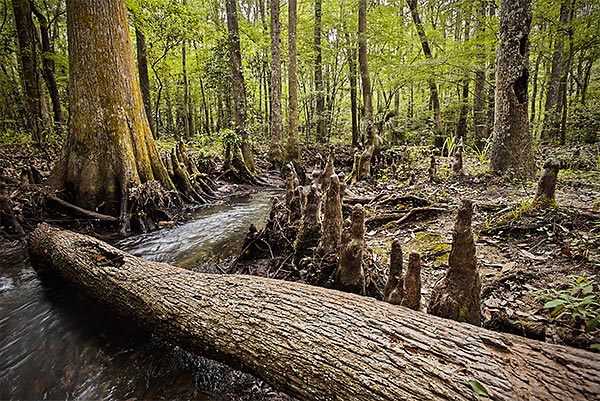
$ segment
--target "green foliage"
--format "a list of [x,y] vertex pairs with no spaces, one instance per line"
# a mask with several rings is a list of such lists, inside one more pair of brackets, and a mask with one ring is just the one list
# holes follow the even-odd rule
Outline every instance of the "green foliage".
[[476,380],[470,380],[468,383],[475,394],[479,395],[480,396],[488,398],[490,396],[485,388],[485,387]]
[[572,109],[571,120],[571,140],[575,142],[586,143],[594,143],[600,140],[597,133],[600,132],[600,104],[591,104],[589,103],[585,105],[578,104]]
[[544,308],[551,310],[551,316],[558,320],[563,320],[572,323],[581,323],[585,324],[585,331],[590,332],[596,330],[600,323],[600,294],[598,284],[595,280],[595,277],[569,276],[570,282],[566,288],[558,289],[552,288],[533,292],[534,297],[544,302]]
[[444,141],[442,147],[442,155],[450,157],[450,156],[454,155],[454,153],[458,144],[457,138],[456,135],[449,135]]
[[488,157],[492,147],[493,142],[492,137],[488,137],[483,139],[482,144],[483,145],[481,149],[475,145],[469,147],[470,151],[475,157],[478,160],[479,164],[483,164],[489,161]]

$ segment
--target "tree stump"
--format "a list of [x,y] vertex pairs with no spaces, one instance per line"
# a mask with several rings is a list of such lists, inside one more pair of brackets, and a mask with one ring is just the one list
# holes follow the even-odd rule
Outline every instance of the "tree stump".
[[545,162],[539,181],[538,181],[536,193],[532,201],[531,208],[547,208],[556,206],[555,195],[555,189],[557,180],[557,176],[560,169],[560,161],[554,158],[551,158]]
[[433,289],[428,311],[431,314],[479,326],[481,321],[481,312],[480,297],[481,285],[475,252],[475,245],[471,228],[473,209],[472,202],[468,200],[463,200],[458,210],[457,219],[454,227],[452,248],[449,259],[449,267],[445,277]]
[[404,279],[404,285],[403,298],[401,304],[402,305],[414,310],[420,310],[421,290],[421,258],[419,252],[411,252],[407,269]]
[[341,236],[343,219],[342,212],[342,208],[340,194],[340,184],[338,176],[334,173],[328,180],[329,184],[325,197],[321,240],[319,253],[323,255],[336,251],[339,245]]
[[365,245],[364,212],[362,205],[357,204],[353,207],[352,214],[351,226],[344,229],[342,235],[339,264],[334,276],[334,287],[339,290],[365,295],[365,282],[363,266],[363,253]]
[[384,300],[389,303],[396,305],[400,305],[404,297],[404,281],[402,269],[403,259],[401,245],[399,240],[395,239],[392,243],[390,257],[390,269],[387,281],[384,288]]
[[457,146],[457,148],[453,157],[452,166],[452,170],[455,175],[459,175],[463,174],[463,158],[462,160],[463,152],[463,145],[462,138],[461,138]]

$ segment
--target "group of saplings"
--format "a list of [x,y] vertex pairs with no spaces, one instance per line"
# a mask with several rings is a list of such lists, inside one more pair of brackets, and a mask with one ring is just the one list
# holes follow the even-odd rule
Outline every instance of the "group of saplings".
[[[287,165],[285,204],[281,213],[272,212],[267,229],[273,231],[278,223],[280,228],[287,225],[288,230],[283,233],[288,244],[287,250],[293,253],[293,264],[307,282],[362,295],[375,295],[368,290],[363,256],[366,249],[365,238],[365,210],[359,202],[353,206],[347,219],[343,219],[343,198],[346,191],[344,179],[339,177],[334,171],[334,153],[332,149],[327,163],[322,172],[317,166],[312,174],[312,181],[306,186],[301,186],[293,164]],[[476,325],[481,325],[481,286],[472,227],[473,203],[469,200],[461,200],[452,235],[452,246],[446,274],[433,288],[427,311],[431,314]],[[389,274],[383,292],[383,300],[392,304],[400,305],[416,310],[421,310],[421,257],[418,252],[410,253],[407,270],[403,273],[403,259],[400,241],[396,239],[391,245]],[[533,203],[534,206],[553,204],[555,183],[558,166],[554,160],[546,162]],[[460,174],[463,165],[457,159],[455,173]]]

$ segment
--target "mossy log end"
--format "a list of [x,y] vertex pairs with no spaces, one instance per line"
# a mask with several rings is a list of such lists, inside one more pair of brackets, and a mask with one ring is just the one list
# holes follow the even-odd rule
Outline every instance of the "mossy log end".
[[301,284],[248,276],[202,274],[135,257],[95,239],[42,224],[29,236],[29,247],[34,260],[44,259],[65,279],[83,292],[167,339],[193,352],[213,357],[237,367],[241,366],[286,393],[307,400],[476,400],[468,382],[476,379],[495,400],[535,399],[554,400],[577,399],[596,399],[600,394],[600,355],[581,350],[540,342],[435,317],[361,296]]

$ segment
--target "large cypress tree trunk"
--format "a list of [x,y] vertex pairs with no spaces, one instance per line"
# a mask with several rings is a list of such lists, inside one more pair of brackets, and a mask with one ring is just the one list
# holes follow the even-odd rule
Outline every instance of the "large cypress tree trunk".
[[169,341],[190,351],[224,361],[235,367],[242,367],[284,392],[303,400],[479,400],[469,385],[473,381],[485,388],[493,400],[593,400],[600,396],[600,355],[577,349],[544,343],[440,318],[357,295],[294,283],[249,276],[203,274],[137,258],[93,238],[40,225],[28,239],[33,258],[49,263],[64,278],[83,292]]
[[288,135],[286,147],[286,161],[292,162],[297,166],[301,165],[298,131],[298,89],[297,66],[297,42],[296,38],[297,28],[297,0],[288,0]]
[[230,60],[230,66],[232,77],[233,117],[236,132],[241,138],[241,159],[237,149],[233,152],[233,164],[236,168],[254,173],[255,169],[255,164],[250,147],[247,126],[247,109],[246,90],[242,68],[242,64],[236,0],[226,0],[226,7]]
[[51,127],[51,121],[44,93],[43,84],[43,80],[40,68],[40,50],[29,0],[13,0],[12,2],[19,47],[19,56],[20,60],[23,84],[25,90],[26,102],[28,109],[27,123],[33,139],[36,143],[41,143],[45,141]]
[[95,210],[114,215],[119,209],[124,220],[127,210],[128,189],[133,185],[150,180],[157,180],[168,189],[174,188],[172,182],[158,154],[144,110],[140,87],[137,78],[132,44],[127,21],[124,0],[68,0],[67,5],[67,15],[70,75],[69,89],[70,103],[70,115],[63,157],[54,170],[51,182],[60,189],[65,189],[72,194],[74,203],[89,210]]
[[282,116],[281,93],[282,88],[281,77],[280,20],[279,21],[280,11],[280,7],[279,0],[271,0],[271,5],[270,9],[271,15],[271,53],[272,57],[271,64],[271,127],[271,137],[269,153],[269,159],[276,167],[283,167],[283,131]]
[[532,142],[528,119],[529,35],[531,20],[531,0],[515,0],[510,2],[506,1],[502,2],[500,20],[500,39],[497,52],[496,63],[496,86],[494,132],[494,138],[491,161],[491,169],[495,172],[501,174],[512,174],[521,178],[531,178],[535,173],[535,165],[533,157]]

